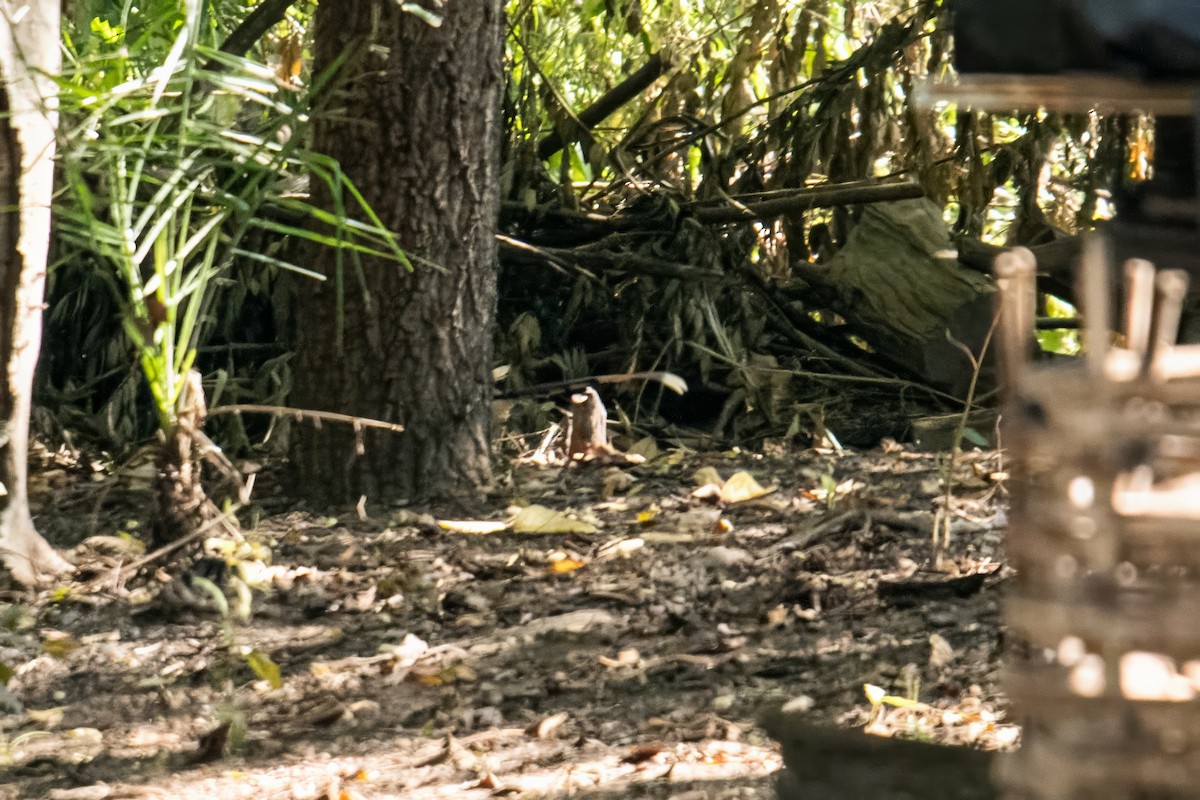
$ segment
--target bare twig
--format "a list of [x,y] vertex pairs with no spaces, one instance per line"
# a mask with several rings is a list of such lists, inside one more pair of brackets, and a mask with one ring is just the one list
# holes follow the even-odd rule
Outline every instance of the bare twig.
[[[242,57],[270,28],[279,23],[296,0],[263,0],[228,37],[219,48],[221,52]],[[217,71],[222,70],[222,65],[215,61],[206,65],[206,69]]]
[[[217,527],[232,527],[227,515],[232,515],[242,508],[240,504],[234,504],[227,513],[221,513],[194,531],[153,551],[139,559],[120,567],[115,575],[107,574],[84,584],[83,591],[88,593],[114,581],[119,582],[124,580],[141,568],[162,558],[199,539]],[[210,504],[215,510],[215,505]]]
[[925,196],[924,190],[914,182],[902,181],[898,182],[876,182],[863,185],[860,181],[850,185],[832,185],[796,190],[788,196],[743,205],[713,208],[697,208],[694,212],[696,219],[703,223],[714,224],[742,221],[750,221],[798,213],[817,208],[891,201]]
[[944,554],[949,545],[951,514],[954,484],[954,472],[961,449],[961,444],[973,405],[979,377],[990,342],[1000,322],[1000,313],[996,312],[976,358],[970,348],[958,341],[951,339],[952,343],[959,347],[972,363],[973,370],[965,401],[965,406],[955,432],[944,482],[943,506],[935,517],[932,534],[936,568],[941,568]]
[[535,247],[504,236],[498,236],[502,254],[528,259],[533,258],[547,261],[559,267],[573,265],[594,270],[631,273],[698,282],[730,283],[733,279],[724,272],[703,269],[684,264],[627,252],[601,252],[564,248]]
[[290,416],[300,420],[329,421],[350,424],[358,428],[373,428],[401,432],[405,430],[402,425],[385,421],[334,412],[292,408],[283,406],[251,404],[232,404],[209,409],[208,416],[231,413],[262,413],[280,416]]

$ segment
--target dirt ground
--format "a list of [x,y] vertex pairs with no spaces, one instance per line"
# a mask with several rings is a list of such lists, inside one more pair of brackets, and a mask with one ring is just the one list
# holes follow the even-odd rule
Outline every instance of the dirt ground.
[[862,454],[811,450],[768,457],[746,453],[662,453],[640,465],[508,466],[482,519],[452,520],[419,510],[361,507],[335,518],[287,510],[264,476],[241,520],[245,542],[212,542],[213,555],[179,576],[154,564],[122,570],[143,555],[134,536],[148,500],[135,468],[118,471],[47,453],[34,479],[38,526],[84,568],[75,581],[34,596],[9,588],[0,609],[0,763],[0,798],[406,798],[770,798],[780,751],[756,724],[764,712],[785,703],[811,721],[986,748],[1013,743],[997,681],[1004,467],[996,454],[965,453],[953,467],[949,546],[937,571],[931,539],[936,511],[945,505],[947,457],[892,447]]

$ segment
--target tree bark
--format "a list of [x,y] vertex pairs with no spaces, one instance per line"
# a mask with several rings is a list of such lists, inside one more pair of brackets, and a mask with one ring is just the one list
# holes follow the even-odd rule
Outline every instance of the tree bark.
[[49,103],[55,91],[51,77],[60,70],[59,32],[60,14],[58,2],[0,0],[0,235],[0,485],[0,555],[16,580],[30,585],[47,575],[59,573],[70,567],[36,531],[29,511],[26,481],[28,434],[33,375],[41,339],[41,312],[43,304],[53,180],[53,160],[57,117]]
[[[445,4],[441,26],[435,28],[391,2],[346,0],[317,6],[314,70],[319,74],[348,49],[353,55],[345,70],[340,116],[317,120],[313,147],[336,158],[413,260],[413,272],[385,260],[365,259],[359,272],[348,258],[339,290],[333,251],[313,250],[312,265],[330,278],[323,284],[297,283],[290,326],[296,357],[292,406],[353,414],[403,424],[403,434],[333,425],[294,428],[291,456],[297,492],[320,502],[414,500],[476,493],[490,481],[490,420],[492,333],[496,301],[496,242],[503,16],[499,0]],[[335,206],[327,188],[314,179],[314,200],[332,211]]]

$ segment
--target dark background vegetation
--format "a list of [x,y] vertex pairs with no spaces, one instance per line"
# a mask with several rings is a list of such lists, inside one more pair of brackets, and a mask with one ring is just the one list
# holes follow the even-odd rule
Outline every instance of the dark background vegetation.
[[[864,207],[853,202],[736,222],[711,212],[786,197],[815,185],[906,178],[943,210],[949,232],[961,242],[1039,244],[1068,235],[1108,212],[1107,192],[1137,169],[1150,132],[1145,119],[1080,114],[989,114],[915,102],[920,82],[950,77],[949,2],[652,2],[648,0],[520,1],[508,5],[499,325],[496,334],[498,388],[510,433],[534,435],[557,417],[550,402],[562,396],[561,384],[603,374],[665,369],[685,377],[692,390],[680,399],[652,384],[625,383],[604,389],[626,431],[717,443],[800,440],[829,431],[856,445],[907,434],[912,419],[962,410],[963,387],[940,385],[889,357],[820,270],[846,241]],[[156,426],[109,266],[78,238],[56,237],[37,401],[42,433],[73,436],[120,455],[151,436]],[[197,341],[210,407],[235,402],[286,404],[291,383],[290,356],[277,336],[286,291],[302,291],[305,278],[236,257],[218,274]],[[67,34],[82,70],[123,46],[126,71],[147,70],[162,59],[166,38],[112,35],[120,7],[100,1],[73,3]],[[282,96],[299,99],[315,83],[308,71],[312,6],[298,2],[247,55],[275,71]],[[210,434],[233,453],[261,444],[270,422],[230,415],[210,421]],[[604,118],[580,125],[585,109],[624,81],[647,72],[653,77]],[[210,2],[206,35],[215,46],[243,21],[250,5]],[[263,253],[295,252],[288,236],[257,230],[241,247]],[[255,134],[272,129],[270,113],[246,104],[232,116],[236,127]],[[269,191],[282,195],[305,191],[306,177],[298,171],[277,174]],[[1055,349],[1070,350],[1070,335],[1048,334]],[[81,136],[67,108],[62,136]],[[84,180],[103,181],[102,170],[83,164]],[[67,214],[76,198],[64,189],[60,209]],[[917,271],[903,278],[920,291],[924,277]],[[286,132],[304,141],[306,128]]]

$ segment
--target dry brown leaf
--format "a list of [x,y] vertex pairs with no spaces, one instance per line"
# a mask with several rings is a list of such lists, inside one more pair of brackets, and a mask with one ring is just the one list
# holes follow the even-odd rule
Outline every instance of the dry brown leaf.
[[579,635],[602,630],[615,628],[618,620],[613,614],[601,609],[581,609],[553,616],[531,620],[520,628],[527,634],[536,636],[557,634],[570,635]]
[[952,645],[942,636],[935,632],[930,634],[929,641],[931,647],[930,660],[930,666],[937,668],[944,667],[954,660],[956,653]]
[[548,738],[554,734],[569,718],[568,712],[560,712],[543,718],[526,728],[526,733],[537,738],[542,739]]
[[624,538],[608,542],[601,546],[597,553],[597,558],[629,557],[643,548],[645,544],[644,538],[634,537],[632,538]]
[[627,492],[634,484],[634,480],[632,476],[625,472],[615,467],[610,467],[605,473],[602,481],[600,493],[602,497],[609,498],[623,492]]
[[509,524],[503,521],[487,520],[438,520],[438,526],[445,530],[456,533],[483,535],[503,532],[509,528]]
[[473,786],[473,788],[492,790],[493,795],[503,792],[500,782],[492,772],[488,771],[483,773]]
[[639,651],[635,648],[625,648],[618,653],[616,658],[612,658],[602,655],[598,656],[599,662],[604,666],[611,669],[637,667],[641,662],[641,656]]
[[44,653],[56,659],[63,659],[81,646],[79,640],[69,634],[60,631],[48,630],[43,632],[41,648]]
[[638,765],[646,762],[654,758],[664,751],[665,747],[662,744],[654,743],[641,744],[621,759],[621,762],[633,765]]
[[725,481],[714,467],[708,466],[697,469],[693,475],[693,482],[697,487],[715,483],[718,487],[724,485]]
[[567,534],[571,533],[584,534],[597,532],[596,526],[582,520],[572,518],[563,513],[538,505],[531,505],[522,509],[512,521],[511,526],[513,531],[517,533],[542,534]]
[[628,454],[642,456],[648,462],[658,457],[661,453],[653,437],[648,436],[638,441],[628,450]]
[[784,625],[790,617],[790,611],[786,606],[780,605],[776,605],[767,611],[765,615],[765,621],[768,628],[775,628]]
[[740,471],[730,477],[720,491],[720,499],[726,503],[737,503],[759,498],[776,491],[776,487],[764,488],[748,472]]

